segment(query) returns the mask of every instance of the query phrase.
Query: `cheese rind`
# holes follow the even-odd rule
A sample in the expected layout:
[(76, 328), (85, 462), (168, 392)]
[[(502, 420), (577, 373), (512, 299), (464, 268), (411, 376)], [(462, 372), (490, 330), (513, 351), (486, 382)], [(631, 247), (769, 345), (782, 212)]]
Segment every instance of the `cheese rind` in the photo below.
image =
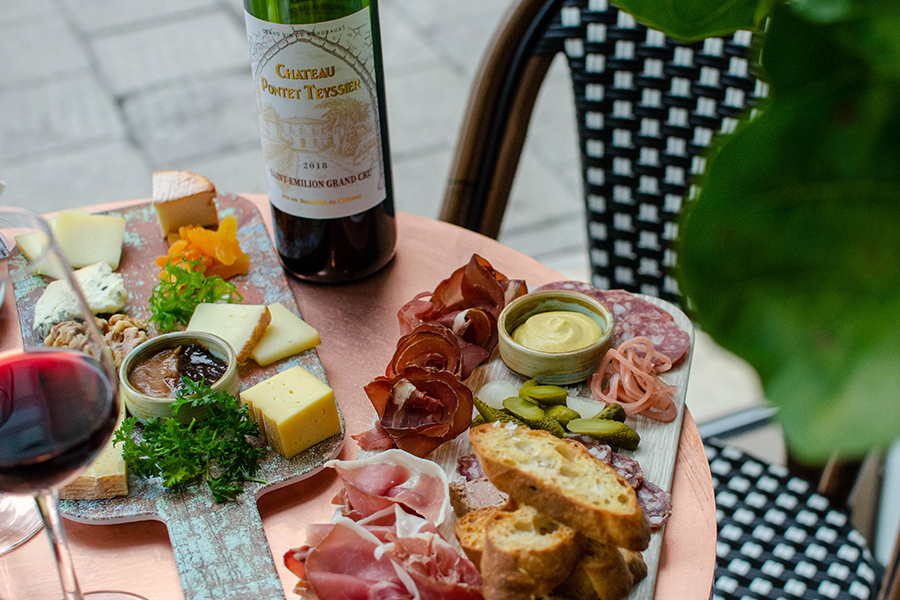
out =
[(341, 425), (332, 389), (299, 365), (282, 372), (240, 393), (241, 402), (249, 406), (260, 429), (260, 437), (279, 454), (289, 459), (316, 444), (341, 432)]
[(196, 308), (187, 327), (187, 331), (200, 331), (214, 334), (219, 336), (231, 345), (237, 356), (237, 363), (243, 363), (248, 359), (252, 350), (264, 333), (271, 320), (269, 308), (263, 305), (219, 304), (200, 303)]
[(113, 270), (118, 268), (121, 257), (125, 228), (125, 217), (110, 215), (82, 214), (67, 212), (59, 214), (56, 224), (55, 235), (60, 248), (72, 267), (77, 269), (100, 262), (107, 262)]
[(218, 224), (218, 217), (214, 200), (216, 195), (215, 187), (206, 177), (185, 171), (166, 170), (152, 172), (152, 190), (153, 204), (158, 216), (163, 238), (176, 233), (180, 227), (189, 225), (214, 226)]
[(251, 356), (257, 364), (264, 366), (316, 346), (320, 343), (320, 337), (317, 331), (300, 318), (294, 314), (280, 303), (275, 303), (268, 306), (271, 316), (271, 320), (262, 337), (251, 352)]
[[(77, 479), (59, 490), (60, 499), (79, 500), (94, 500), (119, 496), (128, 495), (128, 488), (126, 464), (122, 456), (122, 445), (115, 446), (111, 439), (99, 455)], [(118, 422), (121, 424), (122, 416)]]

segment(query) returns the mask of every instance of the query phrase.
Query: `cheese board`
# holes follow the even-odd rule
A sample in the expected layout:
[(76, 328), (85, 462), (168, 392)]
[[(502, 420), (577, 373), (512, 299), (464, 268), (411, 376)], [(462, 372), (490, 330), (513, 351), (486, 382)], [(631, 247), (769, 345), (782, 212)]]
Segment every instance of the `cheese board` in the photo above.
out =
[[(654, 483), (667, 492), (671, 492), (675, 463), (681, 433), (692, 354), (692, 350), (675, 368), (661, 374), (660, 378), (663, 382), (676, 388), (672, 398), (677, 408), (677, 415), (672, 422), (665, 423), (639, 415), (630, 415), (627, 422), (640, 434), (641, 442), (637, 450), (631, 452), (623, 450), (619, 452), (638, 461), (645, 479)], [(653, 600), (665, 529), (664, 525), (660, 530), (652, 534), (648, 548), (642, 552), (648, 571), (647, 577), (635, 586), (628, 598), (632, 600)], [(464, 382), (476, 395), (485, 383), (499, 379), (509, 381), (520, 387), (525, 379), (508, 368), (495, 349), (489, 360), (477, 368)], [(463, 433), (455, 439), (440, 446), (427, 457), (442, 468), (451, 482), (464, 480), (457, 471), (457, 459), (473, 453), (467, 434)], [(690, 341), (690, 349), (694, 347), (695, 336), (692, 322), (679, 308), (663, 300), (639, 294), (634, 295), (668, 312), (673, 318), (676, 325), (688, 334)], [(453, 532), (456, 515), (452, 516), (439, 527), (443, 536), (458, 548), (458, 543)], [(591, 393), (587, 382), (566, 387), (580, 398), (591, 398)], [(375, 456), (378, 451), (361, 451), (360, 458)], [(673, 511), (691, 510), (685, 506), (672, 506)]]
[[(318, 443), (288, 461), (269, 448), (258, 476), (264, 483), (249, 482), (237, 500), (217, 505), (204, 483), (189, 485), (180, 490), (165, 490), (158, 479), (143, 480), (128, 472), (129, 496), (99, 500), (67, 500), (60, 502), (64, 517), (84, 523), (106, 524), (146, 520), (160, 520), (167, 526), (184, 594), (187, 600), (242, 598), (284, 598), (284, 594), (255, 502), (260, 496), (313, 475), (341, 451), (345, 430), (344, 419), (339, 410), (341, 433)], [(237, 238), (250, 259), (250, 272), (232, 278), (246, 304), (270, 304), (278, 302), (295, 314), (301, 316), (296, 303), (259, 212), (253, 204), (240, 197), (219, 195), (216, 200), (220, 219), (232, 215), (237, 219)], [(146, 303), (159, 272), (153, 259), (166, 253), (168, 246), (160, 231), (158, 219), (151, 203), (130, 206), (106, 213), (125, 217), (125, 240), (119, 269), (130, 297), (125, 312), (146, 319), (150, 313)], [(15, 249), (8, 260), (23, 340), (30, 344), (41, 341), (33, 327), (35, 305), (50, 279), (29, 274), (24, 257)], [(263, 367), (249, 360), (238, 368), (242, 390), (298, 364), (327, 385), (327, 377), (314, 348)]]

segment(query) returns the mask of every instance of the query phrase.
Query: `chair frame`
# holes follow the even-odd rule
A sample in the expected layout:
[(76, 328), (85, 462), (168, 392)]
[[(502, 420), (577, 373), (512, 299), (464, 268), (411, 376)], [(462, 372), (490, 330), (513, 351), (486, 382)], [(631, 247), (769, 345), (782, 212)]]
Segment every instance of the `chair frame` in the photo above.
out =
[[(563, 4), (563, 0), (516, 0), (504, 16), (488, 47), (474, 81), (459, 136), (439, 218), (495, 239), (498, 237), (538, 93), (557, 52), (535, 53), (550, 22)], [(841, 461), (833, 458), (824, 468), (808, 468), (788, 456), (790, 470), (818, 483), (818, 492), (840, 505), (846, 504), (862, 461)], [(878, 600), (900, 600), (900, 537), (898, 537), (892, 558), (886, 569)], [(722, 437), (734, 434), (736, 430), (725, 433)], [(739, 424), (738, 429), (745, 428), (745, 424)]]

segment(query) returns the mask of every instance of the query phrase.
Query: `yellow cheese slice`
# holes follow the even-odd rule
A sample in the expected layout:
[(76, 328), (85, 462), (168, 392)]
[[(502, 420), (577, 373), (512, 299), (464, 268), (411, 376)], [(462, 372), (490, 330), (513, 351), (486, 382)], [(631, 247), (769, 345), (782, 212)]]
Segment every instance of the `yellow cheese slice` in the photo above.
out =
[(261, 366), (265, 366), (281, 359), (314, 347), (320, 343), (320, 336), (316, 330), (285, 307), (280, 303), (275, 303), (268, 306), (271, 316), (271, 320), (263, 335), (251, 353), (251, 357)]
[(122, 445), (114, 446), (111, 439), (101, 452), (97, 459), (74, 481), (59, 490), (60, 499), (81, 500), (93, 500), (128, 495), (126, 464), (122, 456)]
[(264, 333), (271, 319), (271, 315), (267, 306), (260, 305), (224, 304), (214, 304), (202, 303), (197, 306), (187, 327), (187, 331), (201, 331), (217, 335), (230, 344), (236, 353), (238, 362), (243, 363), (249, 358), (251, 352)]
[[(43, 235), (40, 232), (34, 231), (15, 236), (15, 241), (20, 251), (28, 260), (33, 262), (42, 256), (47, 244)], [(42, 275), (46, 275), (58, 279), (60, 275), (52, 265), (45, 261), (38, 264), (35, 268), (35, 273)], [(58, 215), (48, 219), (47, 222), (52, 232), (55, 232)], [(64, 211), (84, 215), (89, 214), (84, 210), (79, 208), (68, 211)]]
[(289, 459), (310, 447), (341, 432), (340, 421), (332, 389), (299, 365), (282, 372), (240, 393), (241, 402), (249, 406), (260, 429), (260, 437), (279, 454)]
[(153, 204), (158, 216), (163, 237), (176, 233), (180, 227), (189, 225), (214, 226), (218, 224), (218, 217), (214, 201), (216, 194), (215, 186), (205, 177), (185, 171), (166, 170), (152, 172), (152, 190)]
[(57, 217), (55, 235), (60, 248), (72, 267), (77, 269), (100, 262), (107, 262), (113, 270), (117, 269), (120, 261), (125, 229), (125, 217), (109, 215), (81, 214), (66, 212)]

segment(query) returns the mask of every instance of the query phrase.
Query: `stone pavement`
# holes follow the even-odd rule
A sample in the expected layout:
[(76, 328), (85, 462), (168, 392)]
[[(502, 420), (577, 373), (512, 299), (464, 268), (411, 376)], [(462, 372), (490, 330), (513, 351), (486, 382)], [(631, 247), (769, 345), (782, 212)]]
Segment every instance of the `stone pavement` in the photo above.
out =
[[(207, 175), (221, 192), (266, 192), (242, 0), (0, 0), (0, 176), (9, 186), (2, 200), (41, 212), (150, 195), (150, 172), (160, 169), (184, 169)], [(436, 218), (467, 97), (482, 54), (510, 0), (380, 0), (390, 134), (398, 210)], [(588, 278), (587, 252), (573, 104), (566, 66), (562, 59), (553, 66), (540, 95), (500, 240), (576, 280)], [(762, 401), (755, 375), (701, 335), (697, 344), (688, 402), (698, 420)]]
[[(186, 169), (208, 176), (221, 192), (265, 192), (256, 110), (241, 0), (28, 0), (0, 0), (0, 175), (10, 186), (3, 200), (42, 212), (114, 200), (150, 196), (150, 172), (159, 169)], [(437, 217), (467, 96), (482, 53), (510, 0), (384, 0), (380, 1), (391, 143), (398, 210)], [(573, 109), (565, 66), (558, 64), (543, 95), (557, 101), (542, 102), (513, 193), (512, 210), (500, 240), (575, 278), (587, 277), (587, 257)]]

